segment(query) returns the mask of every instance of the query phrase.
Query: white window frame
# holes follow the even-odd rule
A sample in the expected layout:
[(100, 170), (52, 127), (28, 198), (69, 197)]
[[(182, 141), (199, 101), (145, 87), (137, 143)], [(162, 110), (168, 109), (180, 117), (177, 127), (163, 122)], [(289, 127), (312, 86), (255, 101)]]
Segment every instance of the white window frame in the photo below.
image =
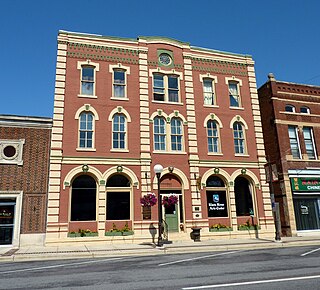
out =
[[(130, 67), (126, 66), (124, 66), (120, 63), (116, 64), (118, 65), (109, 65), (109, 71), (112, 75), (112, 95), (111, 99), (120, 100), (129, 100), (127, 92), (128, 91), (127, 86), (128, 88), (128, 75), (130, 75)], [(124, 95), (123, 97), (119, 97), (115, 96), (115, 86), (121, 85), (116, 83), (115, 82), (115, 72), (116, 70), (120, 70), (124, 72), (125, 83), (122, 85), (124, 88)]]
[[(285, 112), (288, 113), (295, 113), (296, 111), (295, 106), (288, 104), (286, 105), (285, 106)], [(287, 110), (287, 107), (289, 109), (290, 107), (291, 110)]]
[[(207, 136), (208, 154), (220, 154), (221, 152), (220, 138), (220, 134), (219, 125), (217, 121), (213, 120), (208, 120), (207, 123), (206, 132)], [(216, 127), (213, 131), (215, 130), (217, 134), (216, 136), (212, 135), (213, 136), (209, 136), (209, 130), (210, 128), (211, 131), (212, 127), (208, 127), (209, 122), (212, 122)], [(212, 150), (212, 151), (209, 150), (210, 146), (209, 145), (209, 139), (212, 140), (212, 147), (214, 150), (214, 140), (218, 141), (217, 142), (217, 151)]]
[[(290, 148), (292, 157), (294, 158), (292, 159), (302, 159), (301, 151), (300, 140), (299, 142), (298, 128), (297, 126), (289, 125), (288, 128), (288, 133)], [(292, 152), (292, 144), (291, 140), (293, 140), (293, 138), (290, 138), (290, 134), (289, 133), (291, 132), (289, 132), (292, 127), (294, 130), (295, 137), (294, 140), (296, 141), (298, 149), (298, 152), (299, 156), (297, 157), (294, 156)]]
[[(127, 125), (127, 119), (124, 113), (119, 112), (113, 115), (112, 126), (112, 150), (120, 151), (127, 150), (127, 130), (128, 132)], [(120, 129), (117, 131), (114, 130), (114, 125), (115, 117), (117, 116), (123, 116), (124, 118), (124, 130), (122, 131)], [(117, 135), (121, 135), (122, 132), (124, 134), (124, 147), (114, 147), (114, 136), (115, 132)], [(120, 143), (120, 139), (119, 138), (118, 143)], [(121, 125), (121, 123), (118, 124)]]
[[(244, 124), (240, 121), (235, 121), (233, 124), (233, 135), (234, 147), (235, 155), (238, 156), (242, 156), (247, 154), (247, 144), (246, 139), (245, 128)], [(236, 140), (235, 136), (235, 132), (234, 125), (237, 124), (235, 123), (240, 124), (242, 133), (243, 134), (243, 138), (239, 138), (239, 136)], [(243, 152), (237, 152), (235, 142), (237, 139), (239, 144), (239, 140), (242, 140), (243, 142), (243, 146), (240, 147), (238, 144), (237, 147), (241, 148), (241, 147), (243, 148)]]
[[(12, 140), (10, 139), (1, 139), (0, 142), (0, 164), (15, 164), (21, 166), (23, 165), (23, 146), (25, 142), (25, 139)], [(5, 155), (4, 151), (7, 146), (13, 146), (16, 152), (12, 157), (9, 157)]]
[[(154, 149), (156, 151), (160, 151), (162, 152), (167, 150), (167, 122), (165, 118), (166, 117), (160, 116), (155, 116), (153, 120), (153, 131)], [(155, 133), (155, 120), (156, 118), (164, 121), (164, 133)], [(155, 139), (156, 135), (159, 136), (159, 141), (160, 139), (160, 137), (163, 136), (164, 138), (164, 149), (156, 149), (156, 143)], [(158, 143), (161, 144), (163, 143)], [(160, 126), (159, 127), (160, 129)]]
[[(208, 74), (200, 75), (199, 74), (200, 80), (200, 81), (202, 84), (203, 102), (204, 106), (207, 107), (219, 107), (217, 104), (217, 98), (215, 84), (219, 83), (218, 82), (218, 80), (217, 76), (210, 75), (209, 72)], [(209, 92), (205, 92), (205, 88), (204, 84), (206, 80), (211, 80), (212, 90), (213, 100), (213, 104), (207, 104), (205, 100), (205, 94)]]
[[(317, 156), (316, 148), (314, 140), (313, 128), (311, 127), (303, 127), (303, 135), (305, 144), (306, 152), (308, 159), (312, 160), (316, 160), (318, 159)], [(311, 143), (313, 151), (313, 158), (310, 158), (310, 157), (307, 152), (307, 147), (306, 140), (309, 140)], [(306, 139), (305, 136), (305, 129), (308, 129), (311, 137), (310, 139)]]
[[(177, 117), (174, 117), (170, 119), (170, 150), (173, 152), (184, 152), (184, 135), (183, 120), (181, 118)], [(177, 134), (179, 133), (173, 134), (172, 131), (172, 126), (171, 122), (175, 119), (176, 119), (180, 121), (181, 129), (181, 134)], [(172, 137), (181, 138), (181, 150), (173, 149), (173, 146)], [(179, 144), (177, 141), (176, 144)]]
[[(178, 104), (182, 104), (181, 97), (181, 85), (180, 83), (183, 79), (183, 74), (180, 72), (175, 71), (174, 69), (169, 71), (167, 70), (162, 70), (160, 68), (156, 69), (151, 69), (149, 72), (150, 76), (152, 79), (152, 102), (163, 103)], [(163, 77), (164, 100), (154, 100), (154, 87), (155, 89), (154, 82), (154, 76), (155, 74), (162, 75)], [(169, 101), (169, 76), (173, 76), (177, 77), (177, 81), (178, 89), (177, 87), (178, 95), (178, 102)], [(162, 88), (163, 87), (159, 88), (162, 89)]]
[[(97, 98), (96, 93), (96, 86), (97, 80), (96, 81), (97, 74), (95, 73), (99, 71), (99, 63), (95, 63), (90, 61), (92, 60), (88, 60), (86, 61), (78, 61), (77, 64), (77, 69), (80, 70), (80, 84), (78, 97), (89, 98)], [(92, 67), (93, 69), (93, 93), (92, 95), (86, 94), (82, 94), (82, 81), (83, 83), (82, 77), (82, 73), (83, 67)]]
[[(310, 114), (310, 108), (306, 106), (301, 106), (303, 107), (300, 107), (300, 113), (303, 114)], [(306, 109), (306, 112), (302, 112), (301, 110), (304, 109)]]
[[(225, 80), (228, 90), (229, 103), (229, 107), (233, 109), (241, 109), (243, 108), (242, 103), (241, 91), (242, 81), (241, 79), (238, 79), (233, 76), (234, 77), (226, 77)], [(231, 101), (230, 97), (231, 95), (229, 87), (230, 82), (231, 83), (236, 84), (237, 88), (238, 96), (238, 106), (231, 106)]]

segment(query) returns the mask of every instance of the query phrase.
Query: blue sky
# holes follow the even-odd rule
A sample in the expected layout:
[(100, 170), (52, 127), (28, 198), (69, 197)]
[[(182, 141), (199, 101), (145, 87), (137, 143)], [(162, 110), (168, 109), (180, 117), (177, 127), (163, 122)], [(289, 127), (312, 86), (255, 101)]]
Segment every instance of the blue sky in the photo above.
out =
[(226, 1), (208, 0), (164, 0), (160, 1), (146, 0), (57, 0), (51, 1), (41, 0), (12, 0), (8, 1), (0, 0), (0, 26), (1, 38), (0, 51), (2, 58), (0, 101), (0, 114), (52, 117), (53, 106), (57, 36), (59, 30), (64, 30), (121, 37), (136, 38), (141, 35), (146, 36), (164, 36), (187, 42), (194, 46), (252, 55), (256, 63), (255, 67), (258, 87), (267, 81), (267, 73), (272, 72), (278, 80), (316, 85), (320, 86), (320, 55), (319, 51), (320, 37), (319, 21), (320, 1), (316, 0), (264, 0), (230, 0)]

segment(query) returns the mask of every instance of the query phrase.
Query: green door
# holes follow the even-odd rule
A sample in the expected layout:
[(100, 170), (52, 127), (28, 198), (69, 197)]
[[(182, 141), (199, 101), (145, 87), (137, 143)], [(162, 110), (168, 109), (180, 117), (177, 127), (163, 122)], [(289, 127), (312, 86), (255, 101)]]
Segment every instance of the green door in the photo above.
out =
[(168, 231), (171, 232), (178, 232), (179, 230), (179, 225), (178, 210), (178, 206), (176, 205), (172, 205), (168, 207), (165, 207), (164, 210), (164, 218), (166, 223), (168, 227)]

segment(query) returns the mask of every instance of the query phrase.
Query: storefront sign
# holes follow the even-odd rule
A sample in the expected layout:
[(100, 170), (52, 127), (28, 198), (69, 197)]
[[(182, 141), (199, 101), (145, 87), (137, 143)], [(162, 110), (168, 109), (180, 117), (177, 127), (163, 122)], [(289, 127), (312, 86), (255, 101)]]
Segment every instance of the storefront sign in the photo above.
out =
[(314, 191), (320, 191), (320, 179), (318, 178), (312, 178), (304, 177), (300, 178), (296, 177), (295, 178), (291, 178), (291, 182), (292, 188), (294, 191)]
[(207, 191), (208, 214), (208, 217), (226, 217), (228, 216), (227, 209), (226, 196), (226, 192), (224, 191)]

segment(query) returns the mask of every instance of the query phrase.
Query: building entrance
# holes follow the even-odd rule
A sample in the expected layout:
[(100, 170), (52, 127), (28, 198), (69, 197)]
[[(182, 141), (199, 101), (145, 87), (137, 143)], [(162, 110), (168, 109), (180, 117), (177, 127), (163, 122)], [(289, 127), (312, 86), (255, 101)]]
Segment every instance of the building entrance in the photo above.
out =
[(294, 201), (295, 214), (297, 230), (316, 230), (320, 229), (320, 198), (312, 197), (307, 197), (306, 196), (299, 198), (295, 198)]
[(0, 199), (0, 245), (5, 245), (12, 244), (13, 239), (14, 227), (14, 221), (15, 207), (16, 203), (15, 200), (11, 199)]

